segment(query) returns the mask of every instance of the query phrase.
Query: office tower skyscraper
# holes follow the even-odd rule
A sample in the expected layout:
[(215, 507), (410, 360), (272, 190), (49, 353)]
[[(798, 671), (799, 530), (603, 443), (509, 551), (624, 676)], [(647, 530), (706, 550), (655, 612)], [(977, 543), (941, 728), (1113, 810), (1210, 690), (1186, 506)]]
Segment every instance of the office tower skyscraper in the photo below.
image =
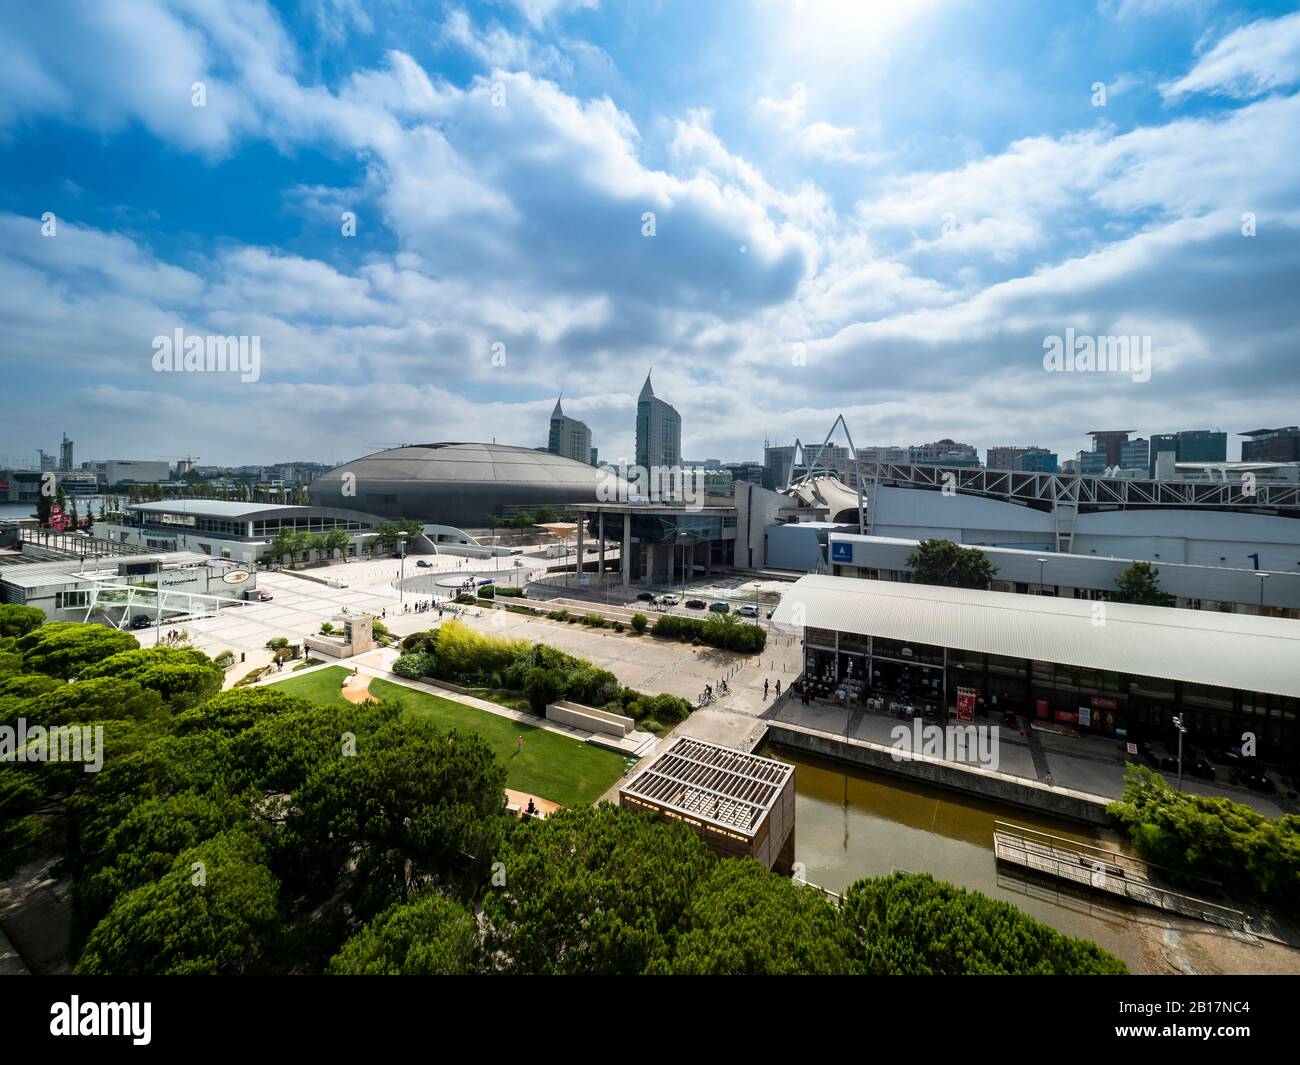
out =
[(592, 464), (594, 450), (591, 445), (591, 431), (585, 423), (564, 415), (558, 398), (550, 419), (547, 451), (580, 462)]
[(638, 398), (636, 422), (636, 464), (647, 469), (654, 467), (676, 467), (681, 465), (681, 420), (677, 411), (670, 405), (654, 395), (649, 372)]

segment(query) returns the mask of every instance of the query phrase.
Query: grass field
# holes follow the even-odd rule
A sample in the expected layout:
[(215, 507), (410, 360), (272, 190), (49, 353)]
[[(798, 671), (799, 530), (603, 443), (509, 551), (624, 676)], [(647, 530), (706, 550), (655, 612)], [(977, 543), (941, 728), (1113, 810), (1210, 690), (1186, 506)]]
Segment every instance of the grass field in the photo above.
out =
[[(623, 756), (541, 729), (444, 698), (379, 679), (372, 680), (368, 690), (377, 698), (400, 700), (408, 716), (427, 719), (441, 729), (471, 731), (481, 736), (507, 768), (507, 787), (568, 806), (590, 804), (620, 779), (625, 769)], [(342, 703), (340, 688), (350, 670), (337, 666), (277, 682), (273, 686), (317, 703)], [(515, 752), (517, 736), (524, 735), (523, 752)]]

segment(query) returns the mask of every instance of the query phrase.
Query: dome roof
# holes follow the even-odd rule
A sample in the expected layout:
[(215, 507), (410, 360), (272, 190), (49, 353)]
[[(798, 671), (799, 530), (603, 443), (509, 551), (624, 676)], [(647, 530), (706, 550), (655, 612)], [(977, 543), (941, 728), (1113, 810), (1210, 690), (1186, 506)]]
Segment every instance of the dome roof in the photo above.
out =
[(560, 486), (592, 486), (602, 477), (599, 468), (542, 450), (499, 444), (464, 442), (442, 442), (399, 447), (356, 459), (324, 475), (323, 479), (340, 479), (344, 473), (350, 472), (361, 478), (389, 481), (417, 481), (555, 485)]

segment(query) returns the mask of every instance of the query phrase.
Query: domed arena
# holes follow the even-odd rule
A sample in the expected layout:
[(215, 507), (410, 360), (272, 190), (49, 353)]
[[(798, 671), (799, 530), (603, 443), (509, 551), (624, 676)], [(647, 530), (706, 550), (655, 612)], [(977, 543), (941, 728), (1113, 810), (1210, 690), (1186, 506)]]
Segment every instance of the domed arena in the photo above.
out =
[(397, 447), (357, 459), (327, 473), (309, 485), (309, 496), (315, 505), (345, 506), (388, 518), (409, 518), (461, 528), (484, 528), (492, 515), (500, 516), (505, 506), (536, 508), (545, 504), (562, 511), (566, 504), (597, 502), (597, 487), (604, 475), (599, 468), (543, 451), (517, 446), (483, 443), (446, 442)]

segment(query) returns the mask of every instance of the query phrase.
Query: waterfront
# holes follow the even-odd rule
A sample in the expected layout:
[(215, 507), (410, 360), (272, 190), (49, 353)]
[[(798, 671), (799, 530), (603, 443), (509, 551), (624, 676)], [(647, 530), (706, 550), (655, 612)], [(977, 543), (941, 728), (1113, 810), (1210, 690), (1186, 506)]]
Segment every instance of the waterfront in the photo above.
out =
[[(1275, 950), (1249, 945), (1206, 926), (1150, 911), (1072, 895), (998, 871), (993, 856), (993, 822), (1005, 820), (1078, 841), (1124, 849), (1113, 832), (1037, 814), (886, 774), (862, 770), (776, 746), (761, 753), (796, 765), (796, 861), (804, 865), (808, 881), (838, 893), (860, 878), (887, 875), (896, 870), (925, 873), (1010, 903), (1064, 933), (1092, 940), (1124, 961), (1133, 972), (1204, 971), (1203, 944), (1213, 941), (1217, 953), (1228, 954), (1227, 944), (1234, 944), (1240, 957), (1224, 966), (1224, 971), (1256, 971), (1273, 967)], [(1297, 955), (1281, 947), (1283, 971), (1295, 971)]]

